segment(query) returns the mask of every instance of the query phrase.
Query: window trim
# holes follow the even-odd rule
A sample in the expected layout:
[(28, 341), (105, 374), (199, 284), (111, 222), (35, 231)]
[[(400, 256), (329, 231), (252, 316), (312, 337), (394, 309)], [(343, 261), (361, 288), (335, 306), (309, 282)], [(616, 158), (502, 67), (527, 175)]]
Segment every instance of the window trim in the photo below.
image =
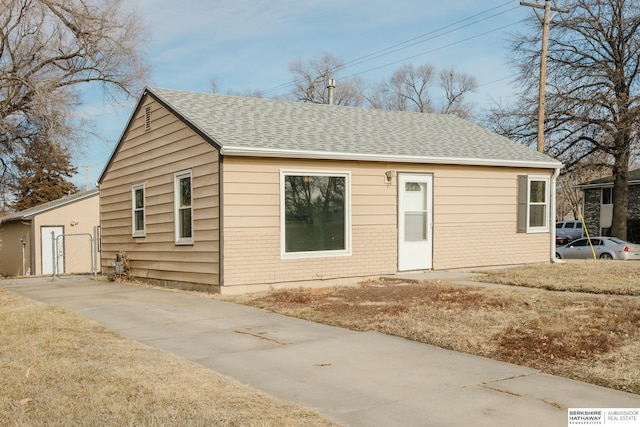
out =
[[(550, 194), (551, 190), (550, 186), (551, 180), (550, 176), (546, 175), (520, 175), (518, 178), (518, 213), (517, 217), (518, 221), (517, 228), (519, 233), (546, 233), (550, 231)], [(545, 205), (545, 225), (538, 227), (530, 226), (530, 222), (531, 206)], [(545, 201), (533, 204), (530, 202), (531, 192), (531, 182), (541, 181), (545, 182)], [(524, 191), (523, 186), (526, 186), (526, 191)]]
[[(612, 205), (613, 203), (613, 188), (611, 187), (605, 187), (601, 188), (601, 205), (605, 206)], [(605, 203), (605, 191), (606, 189), (609, 194), (608, 198), (610, 202), (611, 203)]]
[[(144, 183), (139, 183), (131, 186), (132, 204), (131, 203), (132, 211), (132, 237), (146, 237), (146, 189)], [(137, 223), (136, 218), (136, 212), (142, 210), (143, 224), (143, 228), (139, 230), (136, 227)], [(136, 191), (142, 190), (142, 200), (143, 204), (142, 209), (136, 208)]]
[[(175, 241), (175, 245), (193, 245), (194, 239), (194, 226), (193, 228), (194, 220), (193, 215), (194, 211), (193, 206), (193, 179), (192, 172), (190, 169), (177, 172), (174, 173), (174, 219)], [(189, 178), (191, 190), (191, 203), (189, 206), (191, 213), (190, 218), (191, 222), (190, 226), (191, 232), (191, 237), (182, 237), (180, 234), (181, 229), (180, 224), (180, 211), (183, 207), (180, 206), (180, 187), (179, 189), (180, 180), (187, 177)]]
[[(300, 259), (352, 256), (352, 215), (351, 205), (352, 201), (351, 194), (351, 171), (336, 170), (296, 169), (280, 169), (280, 234), (281, 240), (280, 245), (281, 259)], [(286, 252), (286, 236), (285, 181), (287, 176), (302, 176), (308, 176), (342, 177), (345, 178), (345, 200), (344, 204), (345, 226), (345, 248), (338, 250), (312, 251), (296, 252)]]

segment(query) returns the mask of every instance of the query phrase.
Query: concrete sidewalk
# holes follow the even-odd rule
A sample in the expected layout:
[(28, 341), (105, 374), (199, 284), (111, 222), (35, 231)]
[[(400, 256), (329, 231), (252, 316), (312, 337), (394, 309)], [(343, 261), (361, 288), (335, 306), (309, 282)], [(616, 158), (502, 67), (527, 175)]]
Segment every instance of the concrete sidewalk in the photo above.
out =
[(49, 278), (0, 280), (0, 288), (30, 298), (76, 311), (129, 338), (174, 353), (282, 399), (316, 409), (332, 420), (353, 426), (567, 426), (567, 408), (602, 408), (615, 407), (640, 408), (640, 396), (625, 393), (541, 373), (535, 370), (451, 351), (373, 332), (360, 333), (277, 315), (266, 311), (184, 293), (75, 278), (53, 281)]

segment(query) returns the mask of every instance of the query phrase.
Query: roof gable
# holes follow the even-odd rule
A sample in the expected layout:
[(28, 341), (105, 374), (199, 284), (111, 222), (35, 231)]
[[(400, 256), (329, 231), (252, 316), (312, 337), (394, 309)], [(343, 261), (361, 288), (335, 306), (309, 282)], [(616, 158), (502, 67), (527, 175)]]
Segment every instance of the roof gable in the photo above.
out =
[(544, 154), (539, 153), (466, 120), (450, 115), (403, 112), (331, 105), (289, 102), (277, 100), (180, 91), (158, 88), (146, 88), (144, 94), (151, 96), (171, 111), (225, 155), (360, 160), (427, 163), (467, 164), (528, 167), (557, 168), (562, 166), (560, 162)]
[(7, 222), (19, 220), (29, 220), (38, 215), (82, 200), (99, 195), (99, 189), (94, 189), (92, 190), (75, 193), (71, 195), (63, 197), (53, 201), (44, 203), (37, 206), (10, 214), (2, 217), (0, 222)]

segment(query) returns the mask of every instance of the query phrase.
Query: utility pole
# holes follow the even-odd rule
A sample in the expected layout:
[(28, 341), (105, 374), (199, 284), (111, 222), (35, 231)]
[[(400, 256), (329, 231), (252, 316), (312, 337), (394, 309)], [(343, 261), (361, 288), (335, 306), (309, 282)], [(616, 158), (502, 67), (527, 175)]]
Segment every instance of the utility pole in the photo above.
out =
[(89, 184), (89, 168), (99, 166), (96, 164), (86, 164), (81, 166), (84, 167), (85, 171), (85, 191), (88, 191), (90, 187)]
[(539, 95), (538, 120), (537, 141), (537, 152), (544, 152), (544, 109), (545, 97), (546, 79), (547, 57), (548, 39), (550, 22), (551, 18), (550, 13), (552, 11), (563, 13), (568, 13), (570, 9), (564, 8), (551, 7), (551, 0), (545, 0), (544, 6), (536, 3), (530, 3), (521, 1), (519, 5), (531, 7), (538, 9), (544, 9), (544, 16), (542, 20), (543, 29), (541, 55), (540, 70)]

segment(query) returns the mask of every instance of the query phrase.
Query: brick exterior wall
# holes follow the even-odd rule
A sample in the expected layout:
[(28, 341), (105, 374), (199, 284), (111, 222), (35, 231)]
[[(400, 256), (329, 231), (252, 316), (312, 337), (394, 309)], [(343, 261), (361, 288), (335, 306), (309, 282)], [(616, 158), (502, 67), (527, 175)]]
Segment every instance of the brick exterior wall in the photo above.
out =
[(596, 188), (594, 189), (584, 189), (584, 210), (583, 214), (589, 235), (594, 236), (600, 235), (601, 193), (601, 188)]
[(307, 281), (313, 280), (320, 281), (341, 278), (357, 277), (361, 278), (383, 274), (392, 274), (396, 272), (396, 263), (397, 231), (395, 227), (352, 227), (352, 256), (322, 257), (299, 259), (281, 259), (280, 248), (280, 229), (252, 230), (225, 230), (225, 255), (224, 259), (225, 277), (224, 286), (281, 284), (286, 283), (294, 283), (298, 286)]
[(437, 249), (434, 253), (433, 265), (435, 270), (517, 264), (540, 263), (549, 262), (550, 256), (550, 241), (548, 233), (529, 234), (525, 233), (514, 233), (514, 223), (498, 223), (486, 223), (451, 225), (436, 225), (434, 232), (434, 245)]
[(629, 187), (629, 191), (628, 212), (628, 218), (640, 219), (640, 185), (633, 185)]
[[(584, 196), (584, 218), (590, 235), (596, 236), (600, 234), (601, 197), (601, 188), (591, 188), (583, 190)], [(628, 213), (628, 219), (633, 219), (640, 220), (640, 185), (631, 185), (629, 188)]]

